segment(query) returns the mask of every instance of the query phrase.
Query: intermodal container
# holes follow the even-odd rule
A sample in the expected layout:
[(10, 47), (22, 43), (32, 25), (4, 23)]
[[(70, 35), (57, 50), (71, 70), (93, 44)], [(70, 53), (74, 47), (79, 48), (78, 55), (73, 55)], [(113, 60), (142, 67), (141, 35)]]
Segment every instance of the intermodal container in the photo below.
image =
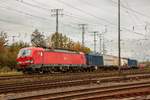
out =
[(114, 66), (118, 66), (118, 57), (110, 55), (103, 55), (104, 66), (109, 66), (107, 67), (111, 66), (109, 67)]
[(88, 65), (97, 66), (103, 66), (103, 56), (95, 54), (86, 54), (86, 60)]
[(137, 61), (137, 60), (132, 59), (128, 59), (128, 66), (131, 67), (137, 67), (138, 62)]

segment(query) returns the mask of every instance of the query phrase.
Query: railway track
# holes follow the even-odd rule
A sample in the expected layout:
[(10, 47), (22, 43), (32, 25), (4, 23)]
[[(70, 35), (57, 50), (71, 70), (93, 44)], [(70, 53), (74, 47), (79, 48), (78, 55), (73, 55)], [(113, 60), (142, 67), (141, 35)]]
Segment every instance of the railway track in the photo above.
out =
[(48, 80), (40, 81), (42, 80), (31, 82), (20, 83), (6, 84), (1, 84), (0, 87), (0, 94), (11, 93), (16, 93), (28, 91), (40, 90), (45, 89), (49, 89), (61, 87), (76, 86), (80, 85), (93, 84), (109, 82), (115, 82), (131, 80), (148, 79), (150, 78), (150, 74), (145, 74), (141, 75), (130, 75), (123, 77), (107, 77), (99, 78), (101, 77), (93, 78), (95, 77), (89, 78), (83, 78), (79, 77), (82, 79), (77, 78), (72, 80), (68, 79), (69, 80), (60, 80), (56, 81), (52, 80)]
[[(40, 74), (42, 75), (36, 74), (29, 75), (27, 74), (19, 75), (5, 76), (0, 76), (0, 81), (11, 80), (20, 79), (22, 79), (27, 78), (25, 79), (29, 78), (28, 79), (39, 77), (37, 78), (41, 77), (39, 78), (46, 77), (51, 77), (62, 76), (66, 77), (64, 76), (70, 76), (68, 75), (74, 76), (79, 75), (79, 76), (83, 74), (84, 73), (79, 73), (81, 72), (77, 73), (62, 73), (48, 74)], [(106, 76), (113, 76), (111, 75), (116, 76), (118, 76), (118, 72), (117, 71), (111, 72), (113, 71), (106, 71), (108, 72), (104, 71), (98, 71), (94, 72), (84, 72), (85, 75), (99, 74), (97, 75), (105, 77), (104, 76), (108, 77)], [(150, 71), (144, 70), (140, 70), (136, 69), (132, 70), (134, 69), (130, 70), (124, 71), (124, 74), (128, 75), (129, 74), (143, 74), (146, 73), (144, 74), (150, 73)]]
[[(141, 96), (150, 95), (150, 83), (148, 82), (144, 83), (138, 83), (125, 86), (118, 86), (115, 88), (111, 88), (98, 91), (100, 90), (98, 90), (93, 92), (93, 91), (89, 93), (85, 93), (77, 95), (72, 96), (73, 100), (86, 100), (84, 99), (88, 100), (86, 99), (91, 100), (97, 100), (104, 99), (102, 100), (107, 99), (105, 100), (112, 99), (121, 99), (131, 97)], [(62, 96), (62, 98), (60, 98), (60, 99), (64, 98)], [(54, 99), (56, 100), (56, 98), (52, 99), (54, 100)], [(65, 98), (66, 98), (68, 97), (64, 97), (65, 100)], [(90, 96), (87, 96), (88, 95)]]
[(13, 99), (11, 100), (33, 100), (31, 99), (35, 100), (42, 99), (44, 98), (44, 100), (88, 100), (100, 100), (116, 98), (122, 99), (120, 98), (125, 98), (133, 96), (133, 97), (135, 96), (150, 95), (150, 81), (145, 81), (143, 82), (137, 82), (124, 84), (108, 86), (102, 86), (91, 88), (79, 89), (68, 91), (58, 92), (45, 94), (39, 95), (30, 96), (26, 97), (22, 97)]

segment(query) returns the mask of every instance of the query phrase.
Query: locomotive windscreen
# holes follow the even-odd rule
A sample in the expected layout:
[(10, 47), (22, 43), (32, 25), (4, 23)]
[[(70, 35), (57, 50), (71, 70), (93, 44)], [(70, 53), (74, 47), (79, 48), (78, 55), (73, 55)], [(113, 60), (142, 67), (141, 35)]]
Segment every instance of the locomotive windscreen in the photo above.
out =
[(19, 51), (18, 57), (25, 56), (30, 56), (31, 54), (31, 50), (27, 49), (23, 49)]

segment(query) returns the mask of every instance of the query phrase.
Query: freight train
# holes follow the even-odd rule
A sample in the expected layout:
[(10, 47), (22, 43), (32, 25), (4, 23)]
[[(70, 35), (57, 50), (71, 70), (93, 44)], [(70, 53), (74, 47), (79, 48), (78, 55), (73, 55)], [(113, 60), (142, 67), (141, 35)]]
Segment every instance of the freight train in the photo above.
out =
[[(71, 51), (67, 50), (53, 49), (47, 49), (36, 47), (26, 47), (28, 48), (23, 48), (19, 51), (17, 59), (18, 69), (24, 72), (36, 72), (40, 73), (51, 72), (64, 72), (73, 71), (71, 72), (78, 71), (91, 71), (101, 68), (118, 68), (118, 57), (113, 56), (109, 55), (103, 55), (88, 53), (90, 54), (85, 54), (82, 52)], [(130, 59), (126, 58), (121, 58), (121, 67), (129, 68), (137, 67), (137, 60)]]
[[(86, 56), (87, 64), (91, 66), (91, 65), (93, 66), (97, 66), (99, 68), (115, 69), (118, 69), (118, 60), (119, 62), (118, 57), (110, 55), (105, 55), (93, 54), (89, 53), (91, 54), (86, 54)], [(119, 66), (123, 69), (136, 68), (138, 68), (138, 61), (134, 59), (126, 58), (121, 58), (121, 66)]]

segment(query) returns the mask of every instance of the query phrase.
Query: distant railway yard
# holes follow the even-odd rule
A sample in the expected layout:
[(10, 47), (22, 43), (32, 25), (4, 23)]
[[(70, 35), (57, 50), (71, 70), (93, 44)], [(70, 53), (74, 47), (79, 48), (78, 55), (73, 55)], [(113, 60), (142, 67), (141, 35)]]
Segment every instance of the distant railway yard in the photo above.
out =
[(92, 72), (72, 73), (63, 73), (47, 74), (43, 74), (39, 75), (39, 74), (26, 75), (6, 76), (0, 77), (0, 99), (5, 100), (88, 100), (105, 100), (109, 99), (128, 100), (135, 100), (139, 99), (141, 100), (150, 99), (150, 72), (149, 70), (139, 69), (133, 69), (131, 70), (124, 70), (120, 73), (117, 72), (119, 71), (113, 71), (109, 70), (105, 71), (100, 71), (100, 70)]

